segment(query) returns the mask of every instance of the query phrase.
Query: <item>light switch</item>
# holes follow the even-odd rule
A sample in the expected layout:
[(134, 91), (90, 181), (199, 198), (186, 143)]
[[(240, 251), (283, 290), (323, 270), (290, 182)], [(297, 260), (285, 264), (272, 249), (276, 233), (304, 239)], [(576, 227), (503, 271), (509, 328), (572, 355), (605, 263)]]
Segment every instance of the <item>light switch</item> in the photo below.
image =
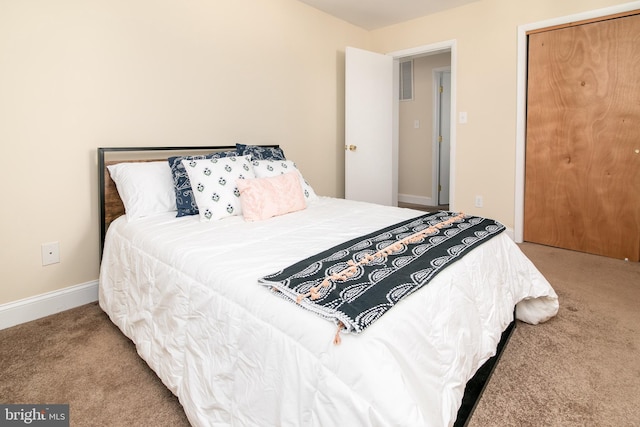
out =
[(459, 123), (462, 124), (467, 123), (467, 112), (459, 112)]

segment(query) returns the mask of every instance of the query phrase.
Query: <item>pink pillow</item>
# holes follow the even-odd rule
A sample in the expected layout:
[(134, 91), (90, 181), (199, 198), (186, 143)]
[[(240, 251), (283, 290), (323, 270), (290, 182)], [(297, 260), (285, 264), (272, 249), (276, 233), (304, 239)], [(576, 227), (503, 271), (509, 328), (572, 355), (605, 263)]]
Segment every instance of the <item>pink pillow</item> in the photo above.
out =
[(256, 221), (300, 210), (305, 209), (306, 205), (298, 173), (295, 170), (281, 175), (270, 177), (238, 180), (236, 184), (240, 192), (240, 199), (242, 207), (242, 214), (246, 221)]

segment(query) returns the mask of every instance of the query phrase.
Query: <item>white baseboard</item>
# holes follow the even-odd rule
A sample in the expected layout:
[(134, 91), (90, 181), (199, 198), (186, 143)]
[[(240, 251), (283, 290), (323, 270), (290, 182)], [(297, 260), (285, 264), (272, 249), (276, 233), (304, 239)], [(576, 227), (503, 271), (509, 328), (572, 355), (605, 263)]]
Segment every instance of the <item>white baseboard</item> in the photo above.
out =
[(398, 194), (398, 201), (403, 203), (407, 203), (426, 206), (434, 206), (433, 201), (431, 197), (411, 195), (405, 194)]
[(93, 302), (98, 301), (98, 280), (77, 285), (8, 303), (0, 305), (0, 330), (23, 323), (34, 320), (79, 306)]

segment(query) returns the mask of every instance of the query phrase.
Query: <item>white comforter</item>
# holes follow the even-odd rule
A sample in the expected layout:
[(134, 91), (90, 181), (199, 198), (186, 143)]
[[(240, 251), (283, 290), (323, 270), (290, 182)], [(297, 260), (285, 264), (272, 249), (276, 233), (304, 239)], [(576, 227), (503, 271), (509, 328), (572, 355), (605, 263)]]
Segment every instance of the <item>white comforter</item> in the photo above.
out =
[(502, 332), (510, 322), (517, 302), (517, 318), (530, 323), (542, 322), (557, 314), (557, 297), (551, 286), (504, 232), (440, 273), (430, 284), (403, 301), (360, 335), (342, 335), (342, 345), (333, 345), (336, 326), (257, 285), (258, 278), (349, 239), (425, 212), (322, 197), (306, 210), (254, 223), (243, 222), (242, 217), (233, 217), (213, 223), (200, 223), (197, 216), (177, 218), (171, 213), (128, 223), (123, 216), (110, 225), (104, 250), (100, 279), (100, 305), (115, 324), (135, 342), (140, 355), (179, 399), (193, 426), (450, 426), (454, 422), (468, 378), (494, 353)]

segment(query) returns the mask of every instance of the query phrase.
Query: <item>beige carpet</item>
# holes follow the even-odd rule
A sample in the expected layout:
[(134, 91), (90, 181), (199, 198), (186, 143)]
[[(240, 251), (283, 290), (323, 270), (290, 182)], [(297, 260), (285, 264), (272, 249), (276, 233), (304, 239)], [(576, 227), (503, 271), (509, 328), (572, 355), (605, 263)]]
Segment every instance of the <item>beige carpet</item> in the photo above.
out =
[[(522, 248), (554, 286), (560, 297), (561, 308), (558, 316), (546, 324), (534, 326), (519, 323), (469, 423), (469, 427), (504, 426), (631, 426), (640, 424), (640, 264), (627, 262), (524, 243)], [(179, 403), (137, 355), (133, 346), (109, 321), (96, 304), (90, 304), (63, 313), (0, 331), (0, 403), (70, 403), (71, 426), (188, 426), (187, 421)]]
[(469, 427), (494, 426), (555, 426), (559, 427), (582, 426), (640, 426), (640, 264), (530, 244), (522, 244), (522, 249), (553, 285), (560, 298), (560, 310), (558, 316), (545, 324), (535, 326), (519, 323), (469, 423)]

